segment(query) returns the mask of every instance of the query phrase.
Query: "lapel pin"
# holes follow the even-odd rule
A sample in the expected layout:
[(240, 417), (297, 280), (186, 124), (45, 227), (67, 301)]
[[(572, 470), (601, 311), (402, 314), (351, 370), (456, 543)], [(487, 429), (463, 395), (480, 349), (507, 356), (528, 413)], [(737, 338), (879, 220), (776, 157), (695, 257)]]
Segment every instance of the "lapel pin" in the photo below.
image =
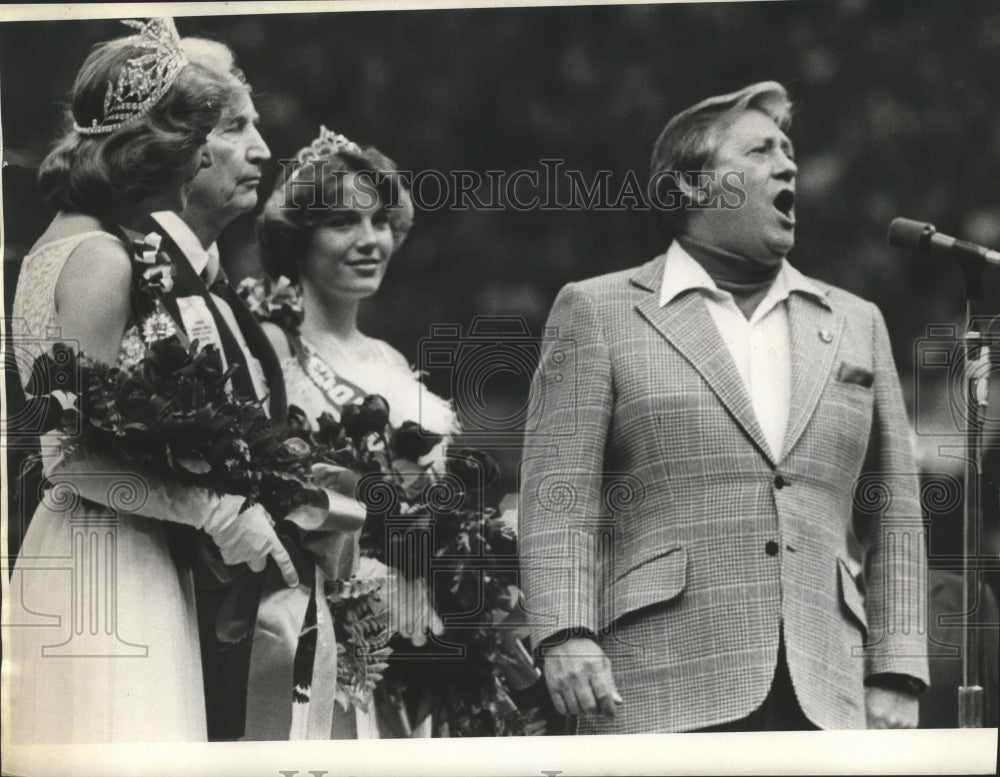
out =
[(833, 342), (833, 335), (831, 331), (827, 329), (820, 329), (818, 334), (821, 341), (827, 344)]

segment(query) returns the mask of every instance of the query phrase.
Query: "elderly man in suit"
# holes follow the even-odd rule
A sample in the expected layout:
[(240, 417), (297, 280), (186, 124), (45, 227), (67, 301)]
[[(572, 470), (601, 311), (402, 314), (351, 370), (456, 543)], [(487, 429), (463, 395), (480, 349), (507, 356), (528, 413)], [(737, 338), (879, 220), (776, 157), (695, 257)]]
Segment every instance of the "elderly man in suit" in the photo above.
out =
[[(174, 262), (174, 285), (164, 299), (165, 307), (191, 338), (217, 346), (227, 365), (240, 365), (230, 380), (233, 392), (245, 398), (263, 400), (272, 420), (282, 422), (288, 410), (280, 363), (264, 332), (226, 279), (216, 242), (227, 225), (256, 206), (263, 165), (271, 155), (257, 128), (258, 118), (249, 88), (231, 50), (221, 42), (198, 38), (184, 38), (181, 43), (189, 59), (233, 79), (235, 97), (225, 107), (220, 121), (207, 138), (213, 164), (194, 177), (183, 213), (156, 212), (149, 219), (144, 229), (162, 235), (161, 247)], [(220, 641), (216, 634), (216, 618), (232, 585), (215, 577), (199, 537), (189, 536), (184, 544), (194, 566), (209, 738), (213, 740), (234, 739), (243, 736), (251, 644), (247, 641), (232, 645)]]
[(249, 88), (228, 47), (219, 42), (197, 38), (186, 38), (181, 42), (189, 59), (227, 75), (235, 84), (238, 97), (225, 106), (222, 118), (207, 139), (213, 163), (193, 179), (184, 213), (154, 212), (147, 226), (163, 236), (162, 246), (175, 262), (177, 282), (166, 300), (167, 307), (191, 337), (197, 337), (202, 345), (213, 343), (220, 349), (227, 363), (241, 365), (232, 378), (235, 391), (248, 398), (268, 398), (271, 414), (282, 419), (286, 411), (284, 387), (280, 366), (264, 332), (231, 288), (221, 265), (217, 240), (224, 229), (235, 219), (256, 207), (263, 165), (271, 155), (257, 128), (258, 119)]
[[(927, 681), (924, 611), (925, 552), (909, 426), (883, 317), (874, 305), (798, 272), (785, 260), (794, 243), (796, 166), (789, 137), (790, 101), (781, 84), (766, 82), (699, 103), (670, 119), (654, 147), (651, 170), (661, 224), (672, 239), (666, 252), (641, 267), (566, 285), (554, 303), (532, 393), (533, 438), (551, 446), (526, 449), (522, 472), (520, 523), (523, 585), (550, 693), (558, 711), (578, 717), (580, 734), (915, 726), (919, 695)], [(864, 574), (852, 575), (850, 541), (864, 547)]]

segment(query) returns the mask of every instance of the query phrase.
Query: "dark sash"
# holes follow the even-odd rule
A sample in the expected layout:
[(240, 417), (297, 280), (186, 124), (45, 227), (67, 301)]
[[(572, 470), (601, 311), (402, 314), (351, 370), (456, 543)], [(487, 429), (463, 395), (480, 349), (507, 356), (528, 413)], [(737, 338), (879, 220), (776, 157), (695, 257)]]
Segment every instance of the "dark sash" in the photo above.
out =
[(243, 352), (218, 309), (207, 286), (195, 271), (186, 255), (165, 230), (151, 218), (141, 226), (151, 232), (158, 232), (162, 238), (160, 250), (169, 256), (174, 265), (173, 288), (162, 296), (162, 303), (175, 322), (183, 328), (189, 338), (196, 335), (189, 331), (180, 312), (179, 298), (198, 297), (203, 300), (215, 326), (227, 364), (239, 366), (230, 379), (234, 394), (245, 399), (261, 399), (255, 392)]
[(269, 405), (272, 422), (278, 425), (284, 423), (287, 415), (287, 401), (280, 361), (267, 336), (254, 316), (233, 288), (226, 277), (224, 270), (220, 267), (219, 278), (211, 285), (211, 291), (229, 305), (250, 351), (260, 363), (269, 386)]

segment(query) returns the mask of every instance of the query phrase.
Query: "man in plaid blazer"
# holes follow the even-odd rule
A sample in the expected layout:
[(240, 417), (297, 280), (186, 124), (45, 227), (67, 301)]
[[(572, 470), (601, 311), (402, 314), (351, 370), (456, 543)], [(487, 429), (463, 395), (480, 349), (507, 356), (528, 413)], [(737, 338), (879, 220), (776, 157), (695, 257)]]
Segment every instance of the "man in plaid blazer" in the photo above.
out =
[[(788, 136), (790, 101), (781, 84), (767, 82), (703, 101), (670, 120), (654, 148), (651, 172), (662, 225), (673, 239), (666, 253), (640, 267), (565, 286), (554, 303), (531, 399), (532, 437), (522, 467), (520, 534), (524, 591), (553, 703), (560, 712), (577, 716), (581, 734), (916, 726), (917, 696), (926, 685), (925, 549), (909, 426), (883, 317), (874, 305), (797, 272), (784, 258), (793, 245), (796, 168)], [(863, 571), (852, 560), (851, 547), (861, 548)]]

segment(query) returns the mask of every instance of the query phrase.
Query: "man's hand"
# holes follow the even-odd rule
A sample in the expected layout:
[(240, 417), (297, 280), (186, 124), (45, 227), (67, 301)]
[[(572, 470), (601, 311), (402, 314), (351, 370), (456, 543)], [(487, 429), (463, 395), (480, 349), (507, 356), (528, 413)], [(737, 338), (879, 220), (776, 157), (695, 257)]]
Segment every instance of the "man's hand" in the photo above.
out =
[(865, 691), (867, 722), (868, 729), (917, 728), (919, 715), (919, 700), (914, 696), (904, 692), (877, 687), (867, 687)]
[(562, 715), (578, 715), (599, 712), (610, 720), (615, 717), (616, 705), (625, 703), (617, 691), (611, 671), (610, 662), (596, 643), (591, 639), (575, 637), (562, 644), (544, 649), (544, 673), (551, 698), (558, 713)]

